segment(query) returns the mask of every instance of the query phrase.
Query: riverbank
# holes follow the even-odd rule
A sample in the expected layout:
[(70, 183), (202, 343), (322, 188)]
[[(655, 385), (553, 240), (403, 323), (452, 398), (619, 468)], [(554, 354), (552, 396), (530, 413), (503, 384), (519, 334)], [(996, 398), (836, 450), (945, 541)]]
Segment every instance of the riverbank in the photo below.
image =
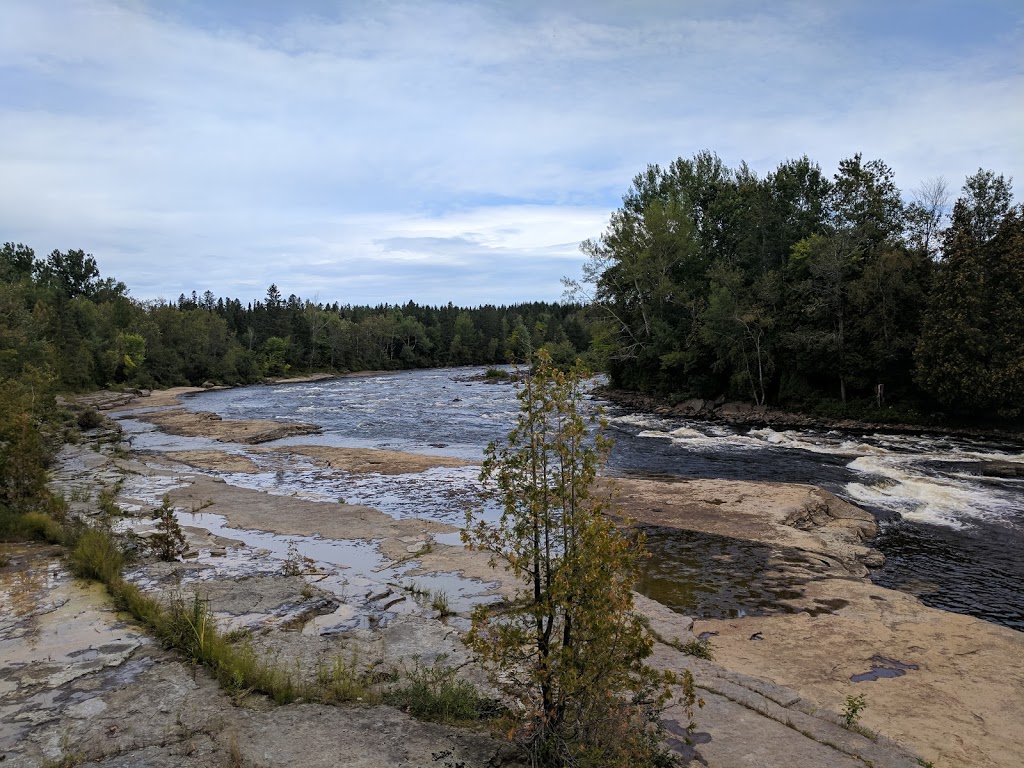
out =
[[(866, 566), (877, 567), (882, 557), (869, 543), (877, 528), (871, 515), (820, 489), (802, 485), (722, 481), (678, 481), (618, 479), (617, 505), (638, 524), (754, 542), (762, 546), (762, 553), (745, 549), (745, 559), (728, 561), (724, 566), (753, 576), (745, 592), (777, 588), (782, 597), (762, 611), (753, 610), (741, 618), (695, 619), (692, 632), (710, 640), (716, 662), (734, 672), (765, 678), (794, 691), (810, 706), (841, 710), (848, 696), (864, 694), (868, 703), (860, 721), (866, 728), (918, 749), (923, 758), (939, 766), (1013, 766), (1024, 751), (1024, 734), (1018, 724), (1024, 709), (1024, 634), (978, 619), (927, 607), (913, 596), (873, 585), (866, 577)], [(657, 582), (640, 586), (649, 597), (672, 599), (672, 594), (660, 595)], [(715, 588), (714, 583), (695, 584), (696, 588)], [(706, 548), (703, 557), (721, 557)]]
[[(149, 510), (167, 493), (185, 530), (188, 552), (180, 562), (166, 563), (143, 556), (126, 576), (159, 602), (200, 598), (220, 628), (261, 657), (314, 686), (323, 670), (350, 663), (391, 680), (392, 671), (441, 662), (486, 692), (488, 680), (459, 641), (474, 600), (510, 593), (506, 573), (490, 568), (487, 556), (446, 542), (455, 529), (421, 520), (397, 520), (369, 507), (310, 501), (232, 486), (201, 473), (149, 466), (145, 456), (121, 458), (113, 448), (79, 445), (62, 451), (54, 483), (70, 497), (75, 514), (102, 516), (95, 503), (101, 489), (113, 489), (124, 516), (115, 526), (145, 540), (153, 526)], [(41, 563), (47, 552), (17, 552), (0, 582), (0, 596), (7, 598), (26, 573), (47, 573), (15, 622), (0, 632), (0, 647), (28, 647), (0, 700), (16, 746), (4, 753), (6, 765), (37, 766), (62, 761), (104, 766), (151, 765), (332, 765), (344, 759), (370, 767), (436, 765), (437, 755), (474, 768), (515, 765), (504, 744), (483, 732), (422, 723), (383, 705), (294, 703), (277, 706), (258, 694), (226, 695), (202, 668), (190, 668), (108, 609), (94, 587), (78, 588), (58, 563)], [(754, 754), (762, 765), (792, 768), (857, 767), (867, 759), (880, 768), (913, 768), (917, 761), (892, 743), (841, 728), (833, 711), (805, 707), (798, 693), (678, 650), (693, 638), (690, 619), (638, 597), (638, 606), (661, 638), (652, 661), (657, 667), (692, 671), (707, 706), (699, 713), (695, 747), (673, 736), (670, 743), (686, 765), (704, 761), (717, 766), (742, 766)], [(437, 583), (451, 588), (449, 611), (439, 614), (428, 590)], [(670, 734), (683, 734), (687, 713), (677, 708), (665, 713)], [(55, 625), (72, 625), (91, 616), (79, 631), (49, 639)], [(453, 590), (476, 580), (476, 598)], [(51, 614), (59, 604), (61, 611), (42, 624), (31, 617)]]
[(677, 417), (739, 426), (802, 429), (838, 430), (854, 434), (881, 432), (911, 435), (945, 435), (988, 440), (1004, 440), (1016, 443), (1024, 443), (1024, 427), (1009, 429), (994, 427), (975, 427), (950, 424), (912, 424), (899, 420), (862, 420), (851, 418), (833, 418), (741, 402), (726, 401), (723, 397), (717, 400), (692, 399), (672, 404), (664, 398), (631, 391), (600, 387), (594, 390), (594, 394), (617, 405), (666, 417)]
[[(753, 587), (775, 577), (788, 582), (781, 608), (762, 616), (698, 621), (638, 596), (638, 606), (660, 638), (652, 661), (663, 668), (692, 670), (707, 707), (698, 714), (697, 749), (675, 742), (685, 764), (697, 756), (720, 768), (754, 764), (792, 768), (916, 766), (918, 761), (883, 738), (889, 736), (940, 766), (1015, 766), (1024, 741), (1011, 719), (1023, 709), (1019, 633), (922, 606), (908, 596), (873, 587), (860, 576), (871, 559), (872, 516), (811, 486), (716, 481), (684, 482), (626, 479), (619, 488), (623, 511), (651, 529), (688, 531), (749, 544), (742, 552), (763, 552), (757, 573), (743, 557), (722, 560), (721, 568), (746, 574)], [(444, 654), (466, 680), (487, 685), (458, 639), (475, 601), (498, 599), (514, 585), (481, 554), (459, 547), (457, 527), (433, 520), (389, 515), (371, 506), (295, 497), (287, 480), (313, 460), (319, 477), (356, 481), (400, 468), (386, 478), (397, 495), (410, 477), (444, 497), (433, 472), (467, 461), (371, 449), (333, 454), (318, 446), (262, 446), (227, 441), (221, 450), (121, 454), (110, 446), (68, 448), (55, 478), (77, 513), (95, 517), (99, 488), (115, 491), (125, 525), (144, 540), (153, 526), (149, 513), (167, 493), (188, 536), (188, 555), (175, 565), (144, 559), (127, 575), (161, 599), (197, 594), (208, 601), (218, 622), (264, 655), (308, 676), (338, 658), (393, 665), (428, 663)], [(271, 706), (259, 696), (245, 697), (241, 707), (211, 687), (202, 670), (191, 670), (191, 687), (162, 665), (179, 662), (152, 660), (153, 673), (139, 683), (154, 686), (173, 680), (169, 711), (131, 709), (131, 685), (119, 699), (91, 671), (71, 687), (38, 674), (29, 661), (1, 705), (24, 737), (25, 751), (8, 755), (9, 764), (32, 765), (60, 757), (63, 743), (106, 765), (125, 765), (144, 756), (154, 765), (223, 765), (231, 756), (231, 732), (247, 766), (301, 761), (303, 742), (317, 753), (305, 761), (314, 766), (359, 757), (366, 766), (437, 764), (412, 748), (445, 751), (454, 730), (435, 730), (386, 707)], [(847, 697), (866, 690), (869, 702), (861, 723), (884, 736), (877, 741), (835, 725)], [(918, 668), (899, 676), (854, 683), (848, 677), (869, 670), (875, 655)], [(501, 743), (485, 740), (451, 756), (477, 767), (496, 755)], [(711, 632), (712, 662), (686, 655), (678, 649), (703, 632)], [(290, 728), (303, 738), (278, 745), (251, 732), (250, 710), (268, 733)], [(380, 745), (360, 734), (333, 734), (349, 712), (359, 729), (382, 723)], [(271, 480), (265, 488), (230, 485), (258, 464), (265, 473), (272, 458)], [(150, 657), (134, 650), (101, 674), (125, 673)], [(131, 736), (113, 739), (102, 730), (141, 717)], [(180, 737), (174, 719), (212, 732)], [(446, 592), (451, 616), (432, 607), (435, 592)], [(192, 696), (203, 717), (182, 714)], [(673, 711), (669, 729), (680, 727), (684, 713)], [(949, 638), (977, 639), (977, 647)]]

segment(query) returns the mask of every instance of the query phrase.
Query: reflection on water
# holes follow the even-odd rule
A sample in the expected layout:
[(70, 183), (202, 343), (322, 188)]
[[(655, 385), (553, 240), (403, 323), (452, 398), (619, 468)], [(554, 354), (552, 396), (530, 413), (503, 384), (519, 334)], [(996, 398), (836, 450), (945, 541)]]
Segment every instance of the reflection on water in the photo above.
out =
[(803, 598), (802, 587), (810, 576), (825, 570), (819, 561), (795, 549), (771, 547), (757, 543), (710, 534), (645, 525), (649, 557), (636, 590), (682, 614), (698, 618), (726, 618), (796, 612), (797, 608), (786, 602)]

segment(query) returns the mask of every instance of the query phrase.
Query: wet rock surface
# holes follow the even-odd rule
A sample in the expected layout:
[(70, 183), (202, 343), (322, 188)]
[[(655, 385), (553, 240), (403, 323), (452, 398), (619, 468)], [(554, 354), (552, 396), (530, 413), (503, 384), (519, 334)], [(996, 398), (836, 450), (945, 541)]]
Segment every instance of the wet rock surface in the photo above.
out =
[[(872, 587), (856, 577), (868, 531), (859, 515), (806, 487), (765, 490), (653, 483), (625, 489), (626, 511), (651, 525), (692, 530), (803, 553), (804, 565), (779, 560), (778, 568), (793, 567), (804, 580), (792, 614), (698, 622), (639, 595), (636, 603), (659, 640), (652, 662), (661, 668), (692, 671), (705, 704), (691, 745), (682, 739), (686, 715), (678, 709), (666, 713), (670, 743), (686, 764), (720, 766), (914, 766), (917, 756), (882, 737), (875, 739), (839, 727), (836, 713), (854, 684), (848, 681), (876, 654), (921, 667), (910, 675), (857, 685), (905, 685), (871, 694), (864, 724), (922, 749), (924, 757), (981, 754), (977, 765), (1012, 766), (1021, 736), (997, 712), (1023, 712), (1013, 674), (994, 680), (989, 658), (1024, 658), (1009, 636), (979, 632), (981, 622), (924, 608), (910, 598)], [(167, 492), (187, 529), (190, 556), (178, 564), (141, 560), (127, 576), (161, 599), (206, 600), (222, 628), (235, 631), (258, 652), (314, 676), (319, 663), (338, 657), (401, 666), (443, 659), (463, 677), (485, 686), (486, 678), (459, 640), (474, 600), (499, 598), (513, 586), (484, 556), (456, 545), (454, 527), (431, 520), (395, 518), (371, 507), (312, 501), (236, 487), (198, 472), (172, 472), (81, 447), (66, 449), (54, 478), (79, 514), (95, 516), (100, 488), (113, 489), (126, 516), (117, 528), (145, 533), (151, 510)], [(110, 609), (100, 589), (78, 587), (53, 559), (54, 551), (40, 548), (25, 573), (50, 574), (20, 604), (36, 606), (0, 628), (4, 669), (0, 682), (0, 739), (6, 764), (39, 766), (60, 761), (109, 766), (334, 765), (511, 765), (501, 743), (482, 733), (425, 724), (391, 708), (297, 704), (277, 707), (258, 696), (229, 697), (200, 669), (157, 647)], [(96, 638), (69, 639), (60, 659), (73, 659), (81, 674), (62, 673), (27, 635), (49, 625), (32, 611), (59, 603), (56, 625), (99, 627)], [(714, 662), (688, 656), (680, 649), (704, 631), (713, 633)], [(957, 661), (941, 668), (908, 642), (918, 635)], [(441, 619), (431, 605), (431, 590), (451, 590), (455, 615)], [(970, 730), (949, 712), (983, 713), (984, 730)], [(944, 702), (945, 712), (928, 708), (928, 724), (907, 715), (930, 700)], [(0, 576), (18, 580), (18, 555)], [(971, 637), (979, 647), (949, 641), (949, 635)], [(9, 648), (26, 649), (24, 663)], [(980, 697), (994, 691), (995, 705)]]
[[(878, 532), (877, 523), (872, 515), (819, 488), (791, 483), (760, 483), (725, 480), (690, 480), (668, 479), (650, 480), (624, 478), (616, 480), (616, 502), (626, 516), (642, 525), (682, 529), (794, 549), (821, 557), (808, 559), (823, 562), (838, 575), (863, 577), (868, 573), (868, 566), (881, 565), (880, 554), (864, 542)], [(813, 576), (821, 572), (815, 565)]]
[(263, 420), (225, 420), (213, 413), (180, 409), (153, 411), (137, 414), (137, 419), (154, 424), (163, 430), (175, 435), (208, 437), (223, 442), (234, 442), (248, 444), (258, 444), (293, 436), (319, 433), (320, 429), (318, 425), (299, 422), (279, 422)]

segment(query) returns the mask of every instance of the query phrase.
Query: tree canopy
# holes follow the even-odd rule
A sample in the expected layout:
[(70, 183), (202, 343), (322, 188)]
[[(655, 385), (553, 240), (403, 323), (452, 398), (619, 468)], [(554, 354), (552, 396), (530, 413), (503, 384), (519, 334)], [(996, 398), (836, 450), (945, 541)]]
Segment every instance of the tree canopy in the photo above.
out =
[(725, 396), (801, 409), (828, 400), (894, 402), (970, 415), (1020, 414), (1018, 368), (1024, 343), (1018, 322), (1024, 308), (1021, 280), (1020, 206), (1014, 206), (1010, 179), (982, 169), (967, 179), (947, 229), (945, 181), (939, 178), (925, 183), (908, 198), (896, 186), (892, 169), (879, 159), (865, 160), (859, 153), (842, 161), (830, 179), (808, 156), (785, 162), (761, 179), (745, 164), (730, 170), (714, 153), (704, 152), (662, 168), (654, 164), (635, 177), (602, 237), (580, 245), (588, 260), (582, 282), (569, 284), (571, 295), (592, 302), (594, 353), (610, 374), (613, 386), (677, 398)]

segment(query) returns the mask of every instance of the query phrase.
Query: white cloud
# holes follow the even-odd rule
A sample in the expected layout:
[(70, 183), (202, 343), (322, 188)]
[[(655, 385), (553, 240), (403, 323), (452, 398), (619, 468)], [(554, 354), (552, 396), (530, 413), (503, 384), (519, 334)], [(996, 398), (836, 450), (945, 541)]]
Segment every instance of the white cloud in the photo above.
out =
[(579, 262), (575, 243), (599, 233), (633, 175), (646, 166), (710, 147), (732, 166), (744, 158), (762, 174), (787, 158), (807, 153), (830, 173), (839, 159), (861, 150), (892, 165), (903, 188), (942, 173), (954, 183), (981, 165), (1019, 177), (1024, 129), (1024, 80), (1018, 60), (1020, 29), (1006, 31), (1006, 40), (953, 55), (932, 39), (907, 39), (899, 46), (845, 33), (845, 19), (831, 6), (783, 3), (759, 14), (734, 6), (648, 2), (624, 12), (614, 2), (560, 6), (450, 2), (345, 4), (318, 18), (297, 12), (284, 25), (206, 27), (146, 5), (89, 0), (73, 4), (10, 0), (0, 34), (0, 238), (25, 241), (40, 250), (81, 246), (94, 252), (105, 272), (118, 276), (144, 297), (196, 289), (255, 298), (270, 281), (303, 283), (293, 291), (352, 301), (390, 300), (395, 294), (474, 303), (481, 286), (510, 300), (558, 297), (557, 277)]

